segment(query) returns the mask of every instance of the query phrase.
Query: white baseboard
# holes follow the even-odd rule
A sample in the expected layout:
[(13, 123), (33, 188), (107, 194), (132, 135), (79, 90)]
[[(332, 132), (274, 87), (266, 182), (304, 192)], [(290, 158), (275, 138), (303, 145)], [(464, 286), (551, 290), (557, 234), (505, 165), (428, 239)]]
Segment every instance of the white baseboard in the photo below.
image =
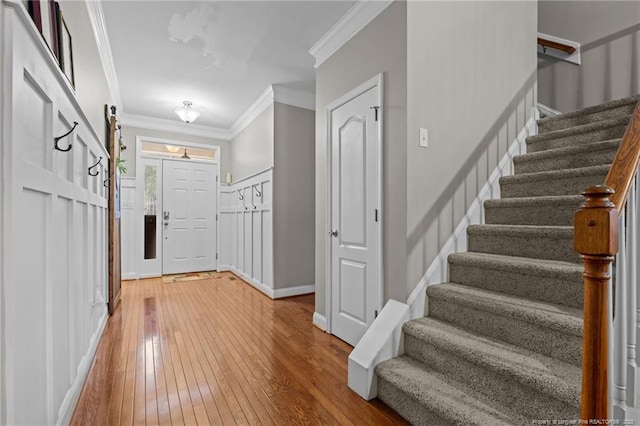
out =
[(470, 205), (469, 209), (452, 234), (444, 244), (422, 278), (407, 299), (407, 303), (410, 307), (411, 313), (411, 320), (425, 315), (426, 295), (426, 288), (431, 285), (443, 283), (448, 280), (448, 256), (453, 253), (467, 251), (467, 229), (469, 225), (482, 223), (484, 219), (483, 210), (484, 201), (500, 196), (499, 178), (512, 173), (513, 157), (526, 151), (526, 138), (531, 135), (536, 134), (536, 115), (534, 114), (527, 122), (510, 146), (507, 152), (501, 159), (497, 166), (490, 175), (488, 180), (479, 191), (478, 195)]
[(326, 331), (326, 317), (316, 312), (314, 312), (313, 317), (313, 324), (317, 327), (324, 331)]
[(129, 272), (127, 273), (123, 273), (121, 276), (121, 280), (133, 280), (137, 278), (135, 272)]
[(230, 271), (232, 272), (244, 281), (248, 283), (272, 299), (274, 298), (274, 290), (266, 285), (258, 281), (236, 269), (231, 266)]
[(66, 395), (60, 407), (58, 414), (59, 421), (57, 425), (67, 425), (70, 421), (76, 405), (94, 359), (98, 346), (108, 319), (108, 314), (105, 309), (104, 315), (101, 318), (97, 329), (91, 338), (88, 350), (78, 366), (78, 373), (72, 385)]
[(305, 285), (285, 288), (279, 289), (275, 289), (273, 298), (275, 299), (294, 296), (312, 293), (315, 293), (315, 284)]

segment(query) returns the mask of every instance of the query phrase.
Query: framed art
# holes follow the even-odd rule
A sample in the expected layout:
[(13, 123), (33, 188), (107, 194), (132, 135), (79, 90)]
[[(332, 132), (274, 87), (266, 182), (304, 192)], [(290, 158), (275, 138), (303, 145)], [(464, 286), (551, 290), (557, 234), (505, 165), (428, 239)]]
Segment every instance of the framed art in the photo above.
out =
[(63, 72), (73, 87), (75, 88), (75, 80), (73, 60), (72, 38), (62, 13), (58, 10), (57, 12), (58, 20), (57, 26), (58, 30), (58, 42), (60, 57), (59, 62)]
[(58, 24), (58, 4), (53, 0), (27, 0), (27, 7), (32, 19), (43, 38), (56, 59), (60, 62), (59, 47)]

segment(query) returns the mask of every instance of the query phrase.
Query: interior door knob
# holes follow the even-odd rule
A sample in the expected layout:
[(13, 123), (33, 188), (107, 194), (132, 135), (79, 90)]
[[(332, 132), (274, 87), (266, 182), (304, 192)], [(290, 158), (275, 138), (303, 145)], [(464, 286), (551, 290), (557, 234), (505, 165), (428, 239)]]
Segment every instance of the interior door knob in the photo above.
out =
[(339, 236), (338, 235), (338, 230), (334, 229), (333, 229), (329, 231), (328, 235), (335, 237)]

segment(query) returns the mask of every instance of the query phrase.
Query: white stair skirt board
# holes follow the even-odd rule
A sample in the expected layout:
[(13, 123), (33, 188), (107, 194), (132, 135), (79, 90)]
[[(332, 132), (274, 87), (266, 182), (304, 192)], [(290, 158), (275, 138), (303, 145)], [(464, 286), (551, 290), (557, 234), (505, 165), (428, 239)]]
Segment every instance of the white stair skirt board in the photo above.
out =
[(395, 357), (403, 353), (402, 330), (402, 324), (410, 320), (410, 311), (408, 305), (394, 300), (389, 300), (380, 313), (366, 332), (349, 356), (348, 365), (348, 386), (364, 399), (371, 400), (377, 396), (377, 384), (374, 369), (378, 363)]
[(77, 402), (92, 364), (101, 338), (108, 319), (108, 315), (106, 312), (100, 320), (98, 328), (92, 336), (90, 340), (89, 349), (81, 361), (78, 367), (78, 373), (74, 382), (64, 398), (59, 410), (59, 424), (69, 424)]
[(326, 331), (326, 317), (316, 312), (314, 312), (313, 317), (313, 324), (317, 327), (324, 331)]
[[(394, 336), (401, 336), (403, 323), (412, 319), (425, 316), (426, 288), (431, 285), (443, 283), (447, 280), (448, 267), (447, 258), (451, 253), (467, 251), (466, 231), (469, 225), (483, 223), (483, 202), (500, 196), (499, 178), (512, 173), (512, 157), (526, 152), (526, 138), (537, 133), (536, 122), (540, 113), (534, 108), (530, 118), (510, 146), (479, 192), (453, 233), (443, 245), (440, 251), (408, 298), (406, 304), (393, 300), (388, 302), (352, 352), (348, 366), (349, 387), (367, 401), (377, 397), (377, 388), (373, 382), (375, 365), (403, 353), (402, 341)], [(405, 305), (407, 310), (406, 319), (398, 320)], [(391, 303), (391, 314), (382, 315)]]
[(536, 104), (537, 108), (540, 112), (540, 113), (544, 114), (548, 117), (552, 117), (557, 116), (561, 114), (561, 112), (554, 109), (543, 104), (539, 103)]

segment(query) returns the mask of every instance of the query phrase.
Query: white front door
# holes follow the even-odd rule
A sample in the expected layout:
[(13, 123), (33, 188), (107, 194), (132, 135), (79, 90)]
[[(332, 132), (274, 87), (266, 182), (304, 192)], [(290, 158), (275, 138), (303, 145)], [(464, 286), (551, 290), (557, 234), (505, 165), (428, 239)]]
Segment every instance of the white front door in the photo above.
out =
[(380, 183), (379, 152), (380, 142), (378, 112), (373, 106), (380, 107), (379, 86), (375, 85), (330, 112), (331, 128), (331, 185), (330, 189), (331, 205), (331, 227), (329, 231), (331, 259), (331, 311), (330, 321), (332, 334), (355, 346), (375, 318), (379, 303), (381, 280), (379, 267), (380, 257), (379, 187)]
[(163, 274), (171, 274), (213, 270), (217, 269), (216, 252), (216, 231), (217, 189), (216, 185), (217, 165), (193, 161), (163, 160), (163, 210), (161, 218), (163, 225)]

